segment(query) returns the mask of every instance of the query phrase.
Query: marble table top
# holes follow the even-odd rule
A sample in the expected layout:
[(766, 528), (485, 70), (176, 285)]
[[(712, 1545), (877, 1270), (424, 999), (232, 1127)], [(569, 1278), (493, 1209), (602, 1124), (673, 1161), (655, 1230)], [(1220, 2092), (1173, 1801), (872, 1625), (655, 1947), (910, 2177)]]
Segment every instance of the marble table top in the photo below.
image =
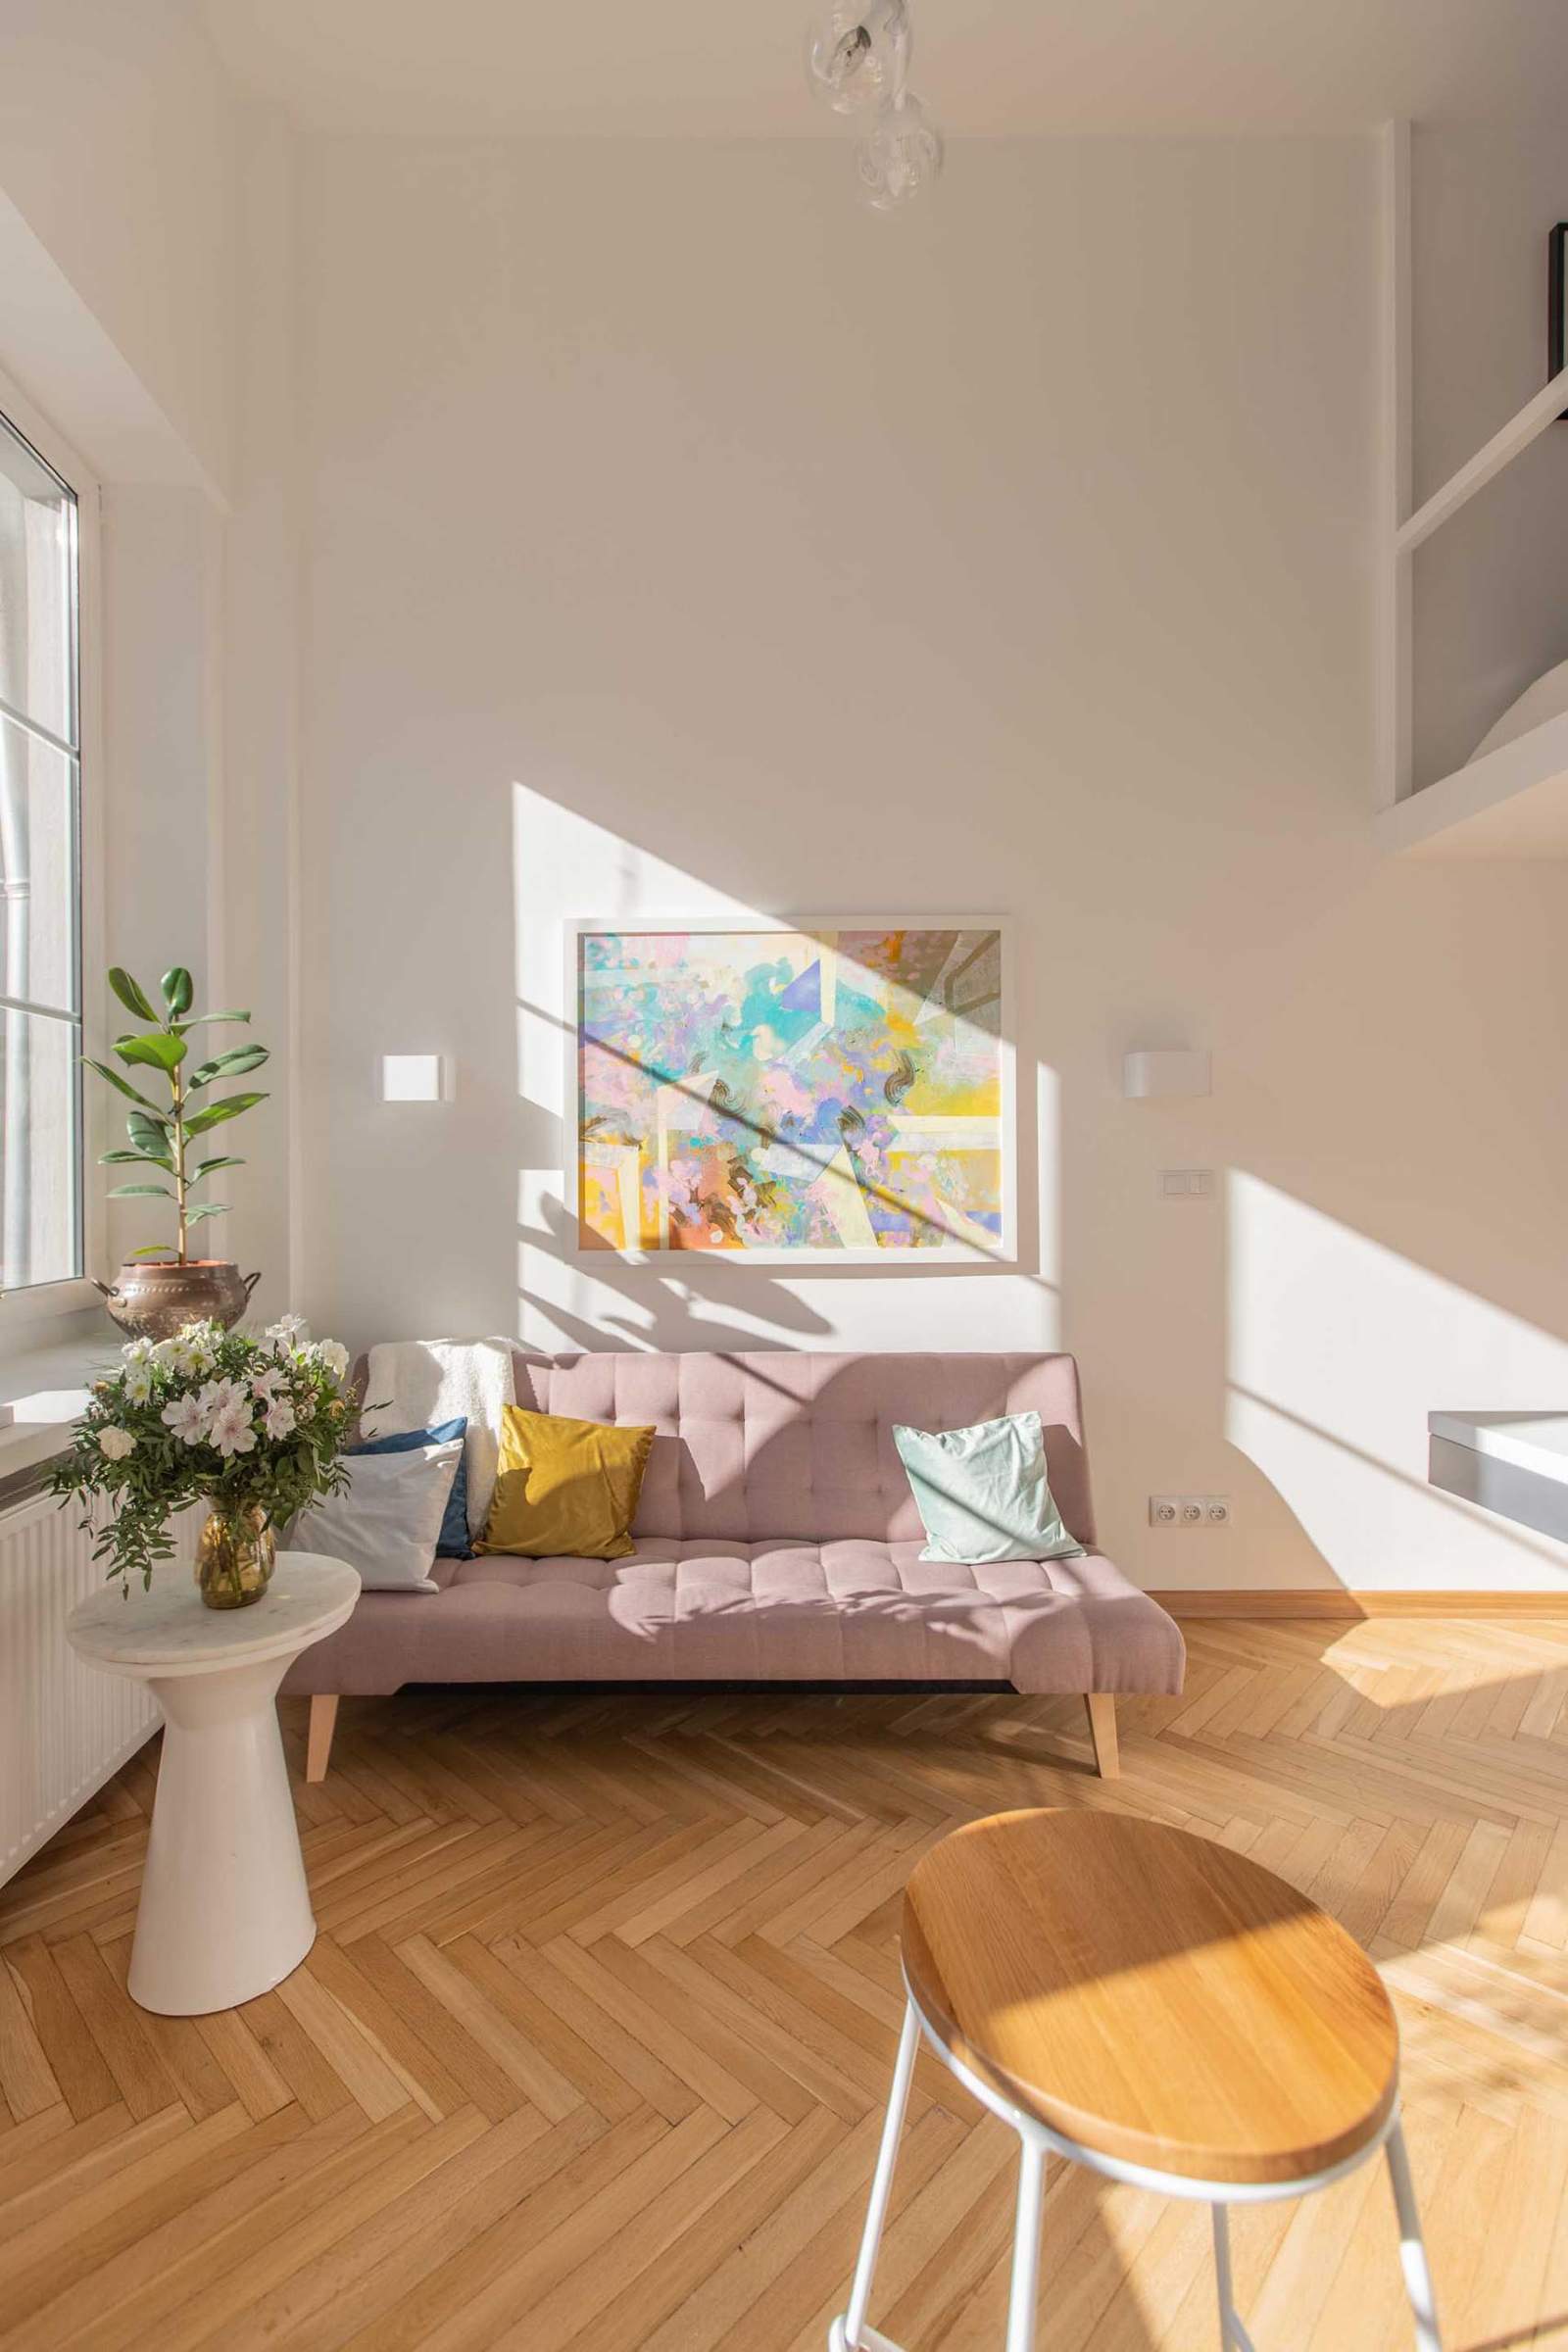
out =
[(271, 1580), (260, 1601), (239, 1609), (214, 1610), (200, 1600), (189, 1566), (167, 1561), (156, 1567), (150, 1590), (133, 1581), (125, 1592), (117, 1579), (79, 1604), (67, 1619), (67, 1637), (78, 1655), (104, 1665), (165, 1674), (209, 1671), (309, 1646), (344, 1622), (358, 1599), (361, 1579), (352, 1567), (331, 1557), (300, 1551), (279, 1551)]

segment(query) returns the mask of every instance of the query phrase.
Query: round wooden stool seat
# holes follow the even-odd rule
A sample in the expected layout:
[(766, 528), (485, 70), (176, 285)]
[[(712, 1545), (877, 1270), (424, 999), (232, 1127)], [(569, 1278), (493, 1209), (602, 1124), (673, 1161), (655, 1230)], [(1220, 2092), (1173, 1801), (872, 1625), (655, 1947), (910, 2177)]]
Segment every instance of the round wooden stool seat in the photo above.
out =
[(918, 1863), (906, 1889), (903, 1918), (904, 1968), (914, 2004), (956, 2059), (1018, 2108), (1084, 2151), (1164, 2174), (1229, 2183), (1303, 2180), (1354, 2155), (1381, 2132), (1397, 2093), (1397, 2026), (1373, 1964), (1347, 1932), (1303, 1895), (1247, 1857), (1186, 1832), (1129, 1817), (1066, 1809), (993, 1815), (948, 1837)]

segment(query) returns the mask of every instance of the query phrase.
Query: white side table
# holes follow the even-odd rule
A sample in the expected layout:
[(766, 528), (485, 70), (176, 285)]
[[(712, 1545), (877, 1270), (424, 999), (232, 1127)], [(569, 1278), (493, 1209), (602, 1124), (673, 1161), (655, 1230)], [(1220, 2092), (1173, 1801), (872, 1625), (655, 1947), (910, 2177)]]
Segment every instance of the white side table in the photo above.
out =
[(165, 1717), (164, 1744), (128, 1980), (131, 1998), (156, 2014), (196, 2015), (235, 2006), (267, 1991), (291, 1973), (311, 1948), (316, 1934), (279, 1731), (274, 1694), (292, 1659), (346, 1622), (360, 1594), (360, 1576), (342, 1561), (304, 1552), (281, 1552), (263, 1599), (242, 1609), (219, 1611), (203, 1605), (189, 1578), (161, 1568), (150, 1591), (107, 1586), (73, 1611), (67, 1637), (79, 1656), (106, 1671), (147, 1683)]

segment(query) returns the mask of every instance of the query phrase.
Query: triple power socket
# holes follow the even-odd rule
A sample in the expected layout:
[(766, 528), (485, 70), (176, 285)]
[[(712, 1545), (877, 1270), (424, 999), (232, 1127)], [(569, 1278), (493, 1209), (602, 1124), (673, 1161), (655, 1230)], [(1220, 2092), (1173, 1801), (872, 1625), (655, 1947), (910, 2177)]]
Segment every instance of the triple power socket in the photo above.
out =
[(1149, 1498), (1150, 1525), (1159, 1528), (1228, 1527), (1231, 1519), (1231, 1508), (1228, 1497), (1220, 1495), (1183, 1495), (1157, 1494)]

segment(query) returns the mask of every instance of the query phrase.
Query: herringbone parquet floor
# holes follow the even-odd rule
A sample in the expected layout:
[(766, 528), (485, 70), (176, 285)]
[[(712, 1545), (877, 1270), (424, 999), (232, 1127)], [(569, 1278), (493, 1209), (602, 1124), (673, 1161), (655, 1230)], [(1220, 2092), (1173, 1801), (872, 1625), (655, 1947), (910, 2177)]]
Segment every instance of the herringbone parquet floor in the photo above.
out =
[[(146, 1750), (0, 1896), (0, 2343), (9, 2351), (465, 2352), (820, 2352), (854, 2254), (899, 2016), (894, 1936), (900, 1887), (916, 1855), (956, 1821), (1024, 1802), (1124, 1807), (1194, 1828), (1260, 1857), (1339, 1914), (1382, 1962), (1402, 2017), (1408, 2129), (1452, 2352), (1568, 2341), (1568, 1623), (1194, 1624), (1184, 1697), (1123, 1704), (1123, 1781), (1091, 1778), (1080, 1704), (1004, 1696), (575, 1698), (456, 1692), (344, 1703), (329, 1779), (297, 1794), (321, 1935), (307, 1965), (273, 1994), (209, 2020), (164, 2021), (135, 2010), (122, 1988), (157, 1749)], [(874, 2316), (913, 2352), (995, 2352), (1004, 2304), (1013, 2142), (923, 2059)], [(1048, 2197), (1042, 2340), (1047, 2352), (1209, 2352), (1215, 2340), (1206, 2212), (1110, 2188), (1060, 2168)], [(1385, 2177), (1373, 2166), (1321, 2197), (1237, 2216), (1238, 2281), (1260, 2352), (1379, 2352), (1407, 2342)], [(297, 1757), (303, 1710), (284, 1710)]]

